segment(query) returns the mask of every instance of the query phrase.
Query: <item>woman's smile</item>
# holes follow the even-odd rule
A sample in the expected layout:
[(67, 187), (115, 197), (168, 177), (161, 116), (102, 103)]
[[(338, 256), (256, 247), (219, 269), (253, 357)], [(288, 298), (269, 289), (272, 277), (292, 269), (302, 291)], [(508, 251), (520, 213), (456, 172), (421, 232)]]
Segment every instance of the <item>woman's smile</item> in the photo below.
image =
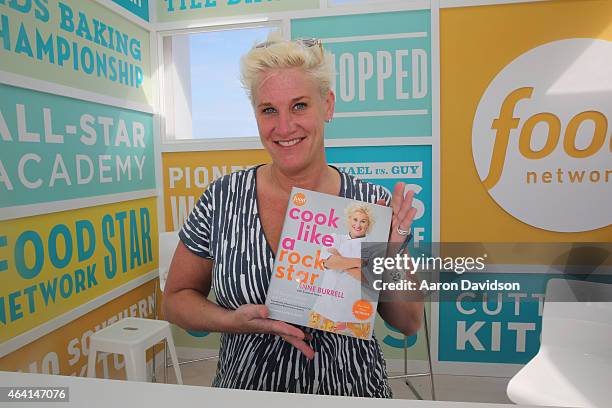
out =
[(304, 141), (305, 137), (300, 137), (302, 138), (296, 138), (288, 140), (281, 140), (275, 141), (275, 143), (281, 146), (286, 148), (294, 146), (297, 144), (299, 144), (303, 139)]

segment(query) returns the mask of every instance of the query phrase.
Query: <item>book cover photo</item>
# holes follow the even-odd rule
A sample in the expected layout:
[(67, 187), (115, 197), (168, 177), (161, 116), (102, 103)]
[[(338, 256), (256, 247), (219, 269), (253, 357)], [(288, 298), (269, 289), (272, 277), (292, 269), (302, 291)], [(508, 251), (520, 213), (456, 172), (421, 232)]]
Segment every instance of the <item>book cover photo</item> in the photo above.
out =
[(387, 243), (393, 210), (388, 207), (293, 187), (291, 193), (278, 248), (266, 301), (270, 314), (270, 318), (317, 329), (364, 339), (371, 339), (379, 293), (372, 288), (361, 262), (362, 247), (368, 243)]

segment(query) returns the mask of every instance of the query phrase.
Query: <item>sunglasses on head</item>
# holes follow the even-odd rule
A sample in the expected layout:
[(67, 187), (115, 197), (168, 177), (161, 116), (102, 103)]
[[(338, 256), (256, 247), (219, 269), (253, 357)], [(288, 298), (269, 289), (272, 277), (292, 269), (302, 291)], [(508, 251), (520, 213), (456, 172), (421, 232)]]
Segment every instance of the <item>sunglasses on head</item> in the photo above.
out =
[[(303, 39), (297, 39), (292, 41), (306, 48), (310, 48), (318, 46), (322, 55), (323, 53), (322, 42), (320, 39), (312, 38), (307, 38)], [(276, 43), (277, 42), (272, 42), (266, 41), (256, 45), (254, 48), (266, 48)]]

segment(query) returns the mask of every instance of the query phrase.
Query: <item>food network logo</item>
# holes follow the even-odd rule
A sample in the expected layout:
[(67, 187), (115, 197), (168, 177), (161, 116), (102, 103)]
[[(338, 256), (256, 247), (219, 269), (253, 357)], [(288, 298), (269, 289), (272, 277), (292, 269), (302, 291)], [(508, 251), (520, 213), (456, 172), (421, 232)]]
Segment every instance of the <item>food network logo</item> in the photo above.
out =
[(532, 226), (551, 231), (566, 232), (588, 231), (610, 225), (612, 218), (612, 137), (610, 123), (612, 118), (612, 42), (593, 39), (566, 39), (545, 44), (524, 53), (504, 68), (491, 83), (480, 100), (473, 122), (472, 135), (472, 153), (480, 179), (490, 195), (502, 208), (516, 218)]

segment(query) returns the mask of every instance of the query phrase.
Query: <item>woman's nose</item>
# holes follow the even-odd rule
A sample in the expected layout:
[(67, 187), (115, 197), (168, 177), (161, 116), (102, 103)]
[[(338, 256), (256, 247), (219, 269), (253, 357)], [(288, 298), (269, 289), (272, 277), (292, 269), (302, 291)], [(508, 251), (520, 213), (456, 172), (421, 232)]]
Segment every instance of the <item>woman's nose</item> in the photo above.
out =
[(278, 134), (283, 136), (285, 135), (289, 135), (293, 133), (295, 129), (295, 123), (290, 113), (286, 112), (279, 112), (277, 125), (276, 130)]

